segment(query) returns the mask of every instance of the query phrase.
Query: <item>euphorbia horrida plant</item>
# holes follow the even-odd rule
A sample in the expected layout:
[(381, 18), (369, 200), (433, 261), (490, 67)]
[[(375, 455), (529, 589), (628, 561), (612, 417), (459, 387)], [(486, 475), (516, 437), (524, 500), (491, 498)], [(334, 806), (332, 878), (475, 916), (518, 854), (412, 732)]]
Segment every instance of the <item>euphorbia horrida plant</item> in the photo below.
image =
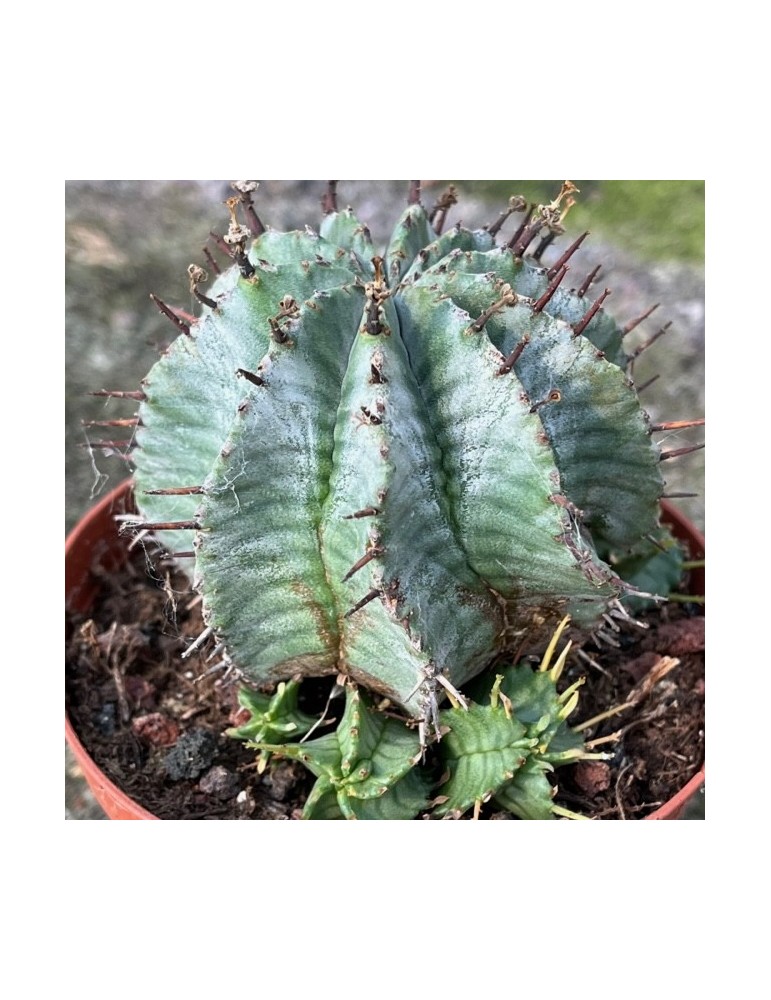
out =
[[(616, 558), (659, 533), (658, 514), (663, 485), (654, 427), (640, 405), (622, 341), (626, 332), (589, 292), (592, 276), (575, 288), (564, 287), (568, 264), (583, 236), (546, 266), (542, 254), (562, 228), (576, 188), (567, 181), (551, 205), (529, 206), (516, 196), (495, 224), (473, 232), (459, 225), (441, 234), (452, 191), (428, 213), (414, 181), (386, 252), (378, 255), (365, 225), (337, 203), (335, 183), (330, 181), (319, 231), (276, 232), (261, 223), (253, 203), (254, 182), (235, 182), (228, 231), (218, 242), (233, 260), (204, 293), (207, 272), (191, 264), (189, 287), (202, 306), (199, 318), (186, 316), (155, 300), (181, 333), (142, 382), (134, 456), (136, 497), (143, 524), (191, 570), (209, 628), (247, 681), (259, 686), (309, 675), (343, 674), (422, 723), (420, 739), (401, 723), (398, 739), (384, 735), (395, 720), (374, 714), (367, 726), (368, 698), (348, 688), (349, 736), (319, 737), (290, 751), (327, 777), (313, 799), (322, 814), (357, 815), (393, 786), (410, 805), (426, 801), (420, 781), (405, 778), (429, 735), (449, 729), (446, 746), (473, 744), (458, 690), (502, 655), (542, 643), (568, 615), (579, 630), (596, 634), (627, 613), (623, 602), (639, 591), (620, 577)], [(458, 795), (446, 809), (457, 811), (510, 783), (516, 769), (537, 783), (544, 768), (531, 754), (560, 703), (541, 705), (529, 723), (503, 709), (523, 685), (509, 672), (487, 685), (484, 730), (503, 726), (502, 742), (513, 749), (486, 787)], [(395, 751), (373, 779), (374, 748), (390, 742)], [(514, 213), (525, 214), (512, 236), (497, 242), (505, 220)], [(456, 708), (437, 712), (446, 691)]]

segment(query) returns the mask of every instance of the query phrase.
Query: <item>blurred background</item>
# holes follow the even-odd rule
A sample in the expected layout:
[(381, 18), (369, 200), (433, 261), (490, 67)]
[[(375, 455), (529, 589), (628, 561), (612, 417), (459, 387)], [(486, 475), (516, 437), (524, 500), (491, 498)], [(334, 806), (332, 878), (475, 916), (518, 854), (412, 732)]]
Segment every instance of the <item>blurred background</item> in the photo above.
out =
[[(85, 510), (128, 475), (127, 463), (107, 450), (88, 450), (87, 440), (128, 436), (105, 429), (83, 428), (83, 421), (132, 416), (131, 403), (88, 395), (98, 389), (135, 389), (176, 332), (149, 298), (151, 292), (172, 306), (197, 313), (185, 273), (190, 262), (207, 267), (202, 250), (211, 229), (223, 233), (229, 216), (223, 201), (232, 194), (229, 180), (74, 180), (66, 182), (65, 528), (68, 532)], [(655, 422), (704, 417), (704, 261), (705, 185), (700, 180), (572, 180), (581, 191), (565, 222), (567, 233), (548, 249), (542, 260), (548, 266), (575, 237), (588, 229), (591, 233), (571, 262), (566, 287), (576, 287), (598, 263), (603, 267), (587, 298), (588, 304), (607, 287), (613, 292), (604, 305), (623, 325), (660, 302), (658, 310), (625, 338), (628, 352), (645, 342), (670, 320), (670, 330), (635, 362), (634, 377), (638, 386), (659, 375), (640, 398)], [(546, 204), (558, 194), (562, 180), (500, 181), (437, 180), (423, 182), (423, 203), (430, 208), (449, 183), (456, 185), (459, 201), (450, 211), (445, 229), (457, 222), (475, 228), (494, 222), (514, 193), (532, 201)], [(262, 181), (253, 200), (263, 223), (277, 229), (318, 227), (326, 181)], [(384, 247), (396, 217), (406, 203), (407, 181), (338, 181), (338, 206), (351, 205), (359, 218), (369, 226), (376, 246)], [(675, 502), (700, 529), (704, 530), (704, 451), (665, 463), (667, 491), (695, 491), (699, 496)], [(68, 753), (66, 818), (72, 819), (102, 818)], [(677, 448), (704, 441), (704, 427), (656, 437), (665, 449)], [(514, 215), (501, 233), (513, 232), (521, 216)], [(697, 802), (693, 818), (704, 815)]]

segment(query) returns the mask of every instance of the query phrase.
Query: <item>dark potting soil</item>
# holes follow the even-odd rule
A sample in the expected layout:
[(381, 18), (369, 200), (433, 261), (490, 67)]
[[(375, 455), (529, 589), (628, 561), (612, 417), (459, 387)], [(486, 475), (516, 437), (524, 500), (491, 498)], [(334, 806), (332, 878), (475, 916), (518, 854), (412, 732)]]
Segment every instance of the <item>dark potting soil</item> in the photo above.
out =
[[(298, 819), (315, 779), (301, 764), (274, 758), (260, 774), (254, 752), (223, 732), (249, 718), (236, 699), (240, 681), (235, 671), (212, 667), (212, 639), (184, 659), (180, 656), (203, 631), (199, 598), (189, 591), (186, 577), (157, 559), (149, 576), (147, 552), (137, 549), (121, 573), (100, 573), (101, 589), (89, 615), (68, 615), (66, 693), (69, 718), (87, 750), (113, 782), (160, 819)], [(570, 720), (573, 726), (625, 703), (629, 707), (587, 730), (587, 740), (614, 757), (609, 761), (587, 761), (558, 769), (552, 776), (559, 789), (554, 801), (570, 810), (595, 819), (642, 819), (675, 794), (701, 767), (704, 757), (704, 617), (699, 605), (670, 602), (659, 610), (639, 616), (649, 629), (626, 626), (615, 635), (619, 646), (583, 647), (590, 661), (572, 655), (562, 680), (565, 686), (585, 675), (578, 708)], [(301, 708), (310, 714), (322, 713), (335, 679), (304, 680), (301, 690)], [(490, 805), (482, 807), (481, 818), (510, 819)], [(343, 702), (333, 700), (329, 715), (339, 717)]]

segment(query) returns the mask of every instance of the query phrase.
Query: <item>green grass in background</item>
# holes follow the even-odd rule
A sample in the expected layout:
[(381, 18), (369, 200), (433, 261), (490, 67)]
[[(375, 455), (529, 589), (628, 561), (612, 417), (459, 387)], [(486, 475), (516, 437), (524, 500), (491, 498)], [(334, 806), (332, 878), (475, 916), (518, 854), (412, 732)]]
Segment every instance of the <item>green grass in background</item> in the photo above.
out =
[[(705, 181), (698, 180), (578, 180), (572, 178), (581, 192), (568, 217), (571, 232), (588, 229), (599, 238), (614, 242), (640, 258), (659, 261), (667, 259), (701, 264), (704, 259), (705, 203)], [(530, 202), (549, 203), (560, 190), (561, 180), (533, 181), (491, 181), (454, 181), (459, 193), (481, 194), (502, 209), (512, 194), (523, 194)]]

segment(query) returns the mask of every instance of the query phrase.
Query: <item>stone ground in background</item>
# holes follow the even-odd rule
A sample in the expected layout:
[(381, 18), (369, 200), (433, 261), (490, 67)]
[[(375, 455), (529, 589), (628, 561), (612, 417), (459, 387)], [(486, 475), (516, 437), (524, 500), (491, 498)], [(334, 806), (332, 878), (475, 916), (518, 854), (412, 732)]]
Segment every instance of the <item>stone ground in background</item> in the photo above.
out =
[[(210, 229), (225, 230), (228, 214), (222, 203), (231, 193), (226, 181), (70, 181), (66, 191), (66, 530), (70, 530), (82, 513), (128, 474), (124, 462), (83, 448), (87, 439), (81, 421), (126, 414), (116, 403), (87, 395), (95, 389), (135, 389), (174, 332), (149, 299), (151, 291), (170, 304), (196, 313), (196, 304), (189, 292), (186, 271), (190, 262), (205, 264), (201, 250)], [(613, 289), (606, 308), (624, 323), (659, 302), (659, 310), (628, 336), (630, 350), (653, 335), (663, 323), (672, 320), (672, 330), (636, 362), (634, 377), (639, 386), (659, 372), (661, 376), (643, 395), (643, 402), (654, 421), (692, 418), (704, 415), (704, 270), (691, 264), (639, 262), (632, 252), (590, 236), (572, 263), (575, 286), (599, 262), (604, 266), (594, 292)], [(264, 222), (279, 230), (317, 224), (324, 182), (310, 181), (263, 182), (254, 201)], [(393, 221), (405, 203), (405, 181), (339, 182), (339, 205), (350, 204), (371, 230), (376, 247), (386, 243)], [(697, 492), (699, 497), (676, 502), (698, 528), (704, 529), (704, 452), (666, 463), (667, 490)], [(68, 750), (66, 764), (66, 819), (105, 818), (88, 791)], [(492, 222), (503, 206), (466, 199), (452, 210), (448, 221), (474, 227)], [(664, 447), (680, 447), (703, 440), (703, 427), (670, 435)], [(698, 796), (687, 818), (703, 818), (703, 796)], [(440, 189), (424, 188), (424, 203), (432, 204)], [(666, 227), (666, 218), (647, 223)]]

